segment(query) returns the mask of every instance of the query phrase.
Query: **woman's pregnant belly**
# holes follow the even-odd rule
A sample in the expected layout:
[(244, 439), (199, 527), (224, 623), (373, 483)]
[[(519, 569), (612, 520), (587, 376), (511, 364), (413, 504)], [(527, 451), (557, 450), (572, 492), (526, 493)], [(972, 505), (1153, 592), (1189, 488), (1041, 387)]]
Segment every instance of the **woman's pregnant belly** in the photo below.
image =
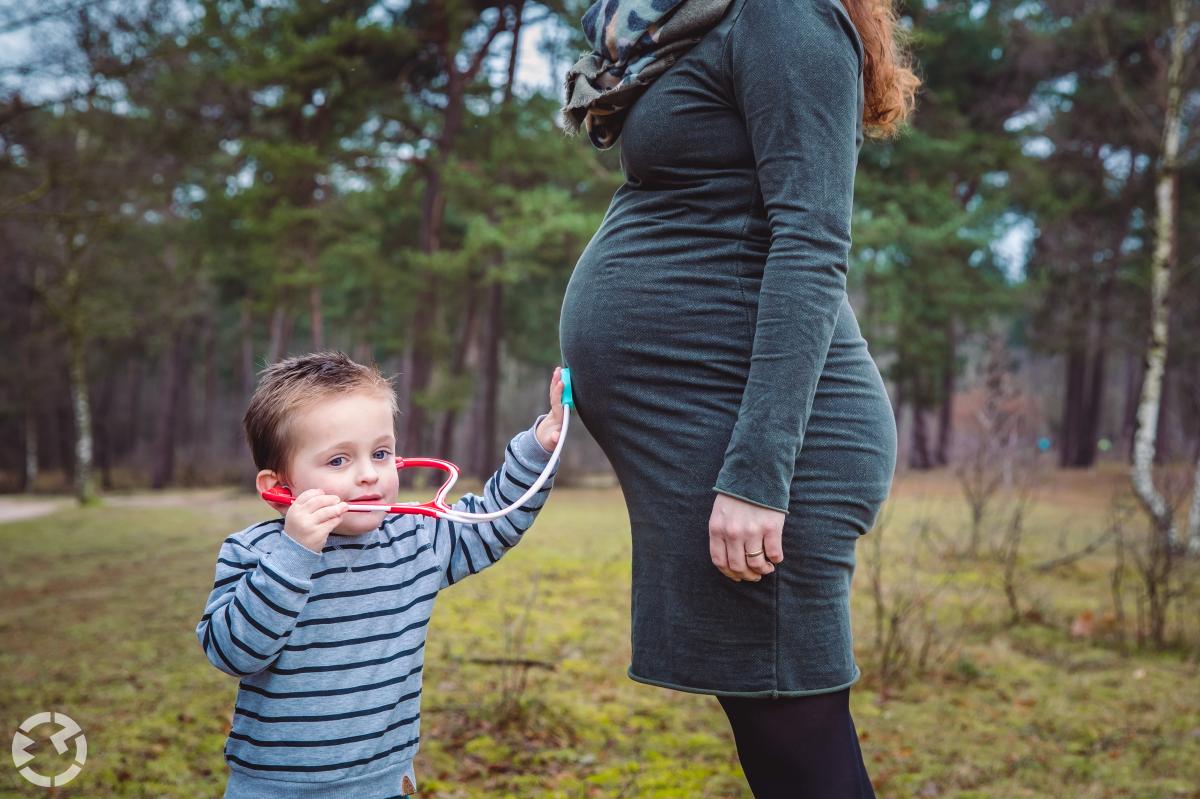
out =
[(565, 292), (560, 321), (560, 338), (569, 367), (592, 370), (598, 363), (622, 377), (637, 378), (669, 368), (674, 371), (697, 366), (687, 362), (707, 358), (717, 368), (742, 364), (751, 341), (751, 310), (738, 277), (756, 257), (757, 248), (740, 237), (745, 221), (730, 215), (722, 225), (689, 212), (674, 194), (670, 203), (652, 192), (619, 191), (604, 221), (579, 258)]
[[(572, 369), (577, 414), (605, 452), (624, 486), (633, 479), (680, 498), (685, 485), (690, 499), (709, 494), (737, 418), (750, 367), (759, 280), (766, 257), (766, 243), (743, 240), (723, 229), (680, 231), (677, 225), (656, 226), (630, 217), (628, 223), (611, 214), (581, 254), (564, 294), (559, 330), (564, 363)], [(809, 416), (792, 487), (792, 503), (822, 501), (852, 491), (859, 496), (857, 517), (872, 516), (890, 486), (895, 456), (895, 428), (888, 397), (848, 301), (844, 299)]]
[[(652, 484), (668, 492), (709, 479), (703, 490), (708, 492), (731, 433), (746, 380), (752, 338), (749, 315), (738, 282), (737, 241), (692, 238), (686, 247), (654, 228), (633, 229), (616, 225), (609, 218), (580, 256), (564, 294), (559, 331), (564, 364), (571, 368), (577, 415), (607, 455), (623, 486)], [(685, 463), (693, 470), (690, 475), (678, 473)]]

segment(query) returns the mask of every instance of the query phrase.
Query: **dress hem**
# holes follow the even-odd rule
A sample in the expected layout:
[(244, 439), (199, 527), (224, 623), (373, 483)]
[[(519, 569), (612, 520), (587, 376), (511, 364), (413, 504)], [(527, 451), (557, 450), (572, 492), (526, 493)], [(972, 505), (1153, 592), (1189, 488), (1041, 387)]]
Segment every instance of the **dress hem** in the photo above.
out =
[(776, 698), (816, 695), (837, 692), (852, 686), (860, 680), (862, 673), (856, 663), (853, 677), (847, 682), (837, 686), (817, 689), (799, 690), (776, 690), (772, 689), (752, 691), (732, 691), (681, 685), (664, 681), (656, 680), (638, 675), (634, 673), (631, 665), (627, 670), (627, 675), (631, 680), (645, 684), (684, 692), (720, 696)]

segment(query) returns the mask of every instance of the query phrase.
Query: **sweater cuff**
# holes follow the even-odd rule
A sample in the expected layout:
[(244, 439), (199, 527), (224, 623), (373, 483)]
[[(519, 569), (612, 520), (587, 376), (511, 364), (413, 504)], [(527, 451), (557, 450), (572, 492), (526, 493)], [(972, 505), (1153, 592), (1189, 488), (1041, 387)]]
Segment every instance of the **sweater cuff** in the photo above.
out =
[(714, 486), (712, 490), (717, 493), (723, 494), (765, 508), (781, 512), (790, 516), (790, 510), (787, 508), (782, 508), (761, 502)]
[(280, 542), (262, 560), (269, 560), (270, 564), (285, 575), (301, 580), (308, 581), (322, 557), (321, 553), (314, 552), (281, 531), (280, 536)]
[(521, 462), (526, 465), (532, 464), (537, 466), (536, 472), (540, 470), (549, 462), (552, 452), (545, 449), (541, 444), (536, 435), (537, 426), (550, 414), (545, 413), (538, 416), (530, 428), (517, 434), (512, 441), (512, 447)]

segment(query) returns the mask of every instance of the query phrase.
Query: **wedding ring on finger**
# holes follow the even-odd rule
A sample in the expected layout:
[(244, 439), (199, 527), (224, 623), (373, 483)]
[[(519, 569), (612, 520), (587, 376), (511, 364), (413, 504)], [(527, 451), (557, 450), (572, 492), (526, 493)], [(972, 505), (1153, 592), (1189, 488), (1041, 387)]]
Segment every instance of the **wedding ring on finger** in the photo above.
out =
[(746, 552), (745, 555), (746, 558), (749, 558), (765, 554), (763, 549), (759, 549), (752, 552)]

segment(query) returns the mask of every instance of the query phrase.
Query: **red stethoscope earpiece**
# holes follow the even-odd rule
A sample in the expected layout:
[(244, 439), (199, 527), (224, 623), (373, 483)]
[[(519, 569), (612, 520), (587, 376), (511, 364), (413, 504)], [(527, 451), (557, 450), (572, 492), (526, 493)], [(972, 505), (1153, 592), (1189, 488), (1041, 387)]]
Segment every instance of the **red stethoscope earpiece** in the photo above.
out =
[[(408, 458), (396, 457), (396, 466), (398, 470), (417, 467), (434, 468), (447, 472), (447, 478), (438, 490), (434, 498), (426, 502), (397, 503), (389, 505), (365, 503), (347, 503), (350, 511), (424, 515), (437, 518), (446, 513), (453, 513), (452, 509), (445, 503), (445, 497), (458, 478), (460, 468), (448, 461), (431, 458)], [(295, 499), (289, 487), (280, 485), (260, 492), (261, 498), (270, 503), (291, 505)]]

